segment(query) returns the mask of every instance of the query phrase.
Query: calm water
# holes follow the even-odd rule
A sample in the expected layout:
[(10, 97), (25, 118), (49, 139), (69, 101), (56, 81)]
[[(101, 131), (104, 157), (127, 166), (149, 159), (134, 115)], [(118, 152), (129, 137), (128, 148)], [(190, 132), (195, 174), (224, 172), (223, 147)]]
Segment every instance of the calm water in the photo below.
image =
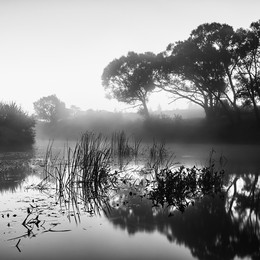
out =
[[(47, 143), (39, 142), (33, 151), (8, 153), (1, 153), (1, 161), (9, 167), (1, 170), (0, 197), (0, 249), (1, 259), (131, 259), (259, 259), (260, 253), (260, 231), (259, 214), (260, 184), (258, 177), (260, 166), (260, 147), (244, 145), (192, 145), (168, 144), (167, 148), (176, 155), (175, 160), (187, 166), (204, 165), (208, 161), (210, 150), (214, 149), (217, 164), (221, 154), (225, 157), (226, 183), (230, 188), (227, 196), (224, 200), (218, 197), (213, 199), (208, 197), (196, 202), (194, 206), (187, 209), (184, 213), (176, 212), (170, 215), (167, 210), (153, 207), (150, 200), (131, 193), (126, 189), (110, 193), (110, 210), (107, 215), (101, 211), (97, 214), (93, 214), (87, 210), (85, 201), (77, 198), (74, 204), (61, 202), (52, 186), (48, 186), (41, 190), (36, 187), (43, 177), (43, 170), (42, 166)], [(56, 142), (53, 150), (63, 152), (64, 142)], [(238, 177), (231, 186), (231, 180)], [(29, 209), (31, 213), (27, 219)], [(26, 219), (26, 225), (22, 224)]]

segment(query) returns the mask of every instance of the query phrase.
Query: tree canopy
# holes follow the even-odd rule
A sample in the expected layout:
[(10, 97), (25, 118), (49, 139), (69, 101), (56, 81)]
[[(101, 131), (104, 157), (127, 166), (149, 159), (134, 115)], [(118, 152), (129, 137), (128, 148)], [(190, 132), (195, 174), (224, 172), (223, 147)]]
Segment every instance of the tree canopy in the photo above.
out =
[(165, 80), (167, 74), (167, 79), (161, 88), (173, 94), (175, 99), (183, 98), (200, 105), (205, 111), (207, 117), (210, 118), (225, 114), (232, 121), (232, 115), (236, 115), (237, 121), (240, 117), (240, 111), (239, 107), (244, 99), (244, 104), (252, 105), (259, 122), (259, 110), (258, 106), (259, 102), (259, 60), (260, 46), (259, 42), (260, 30), (259, 22), (252, 23), (249, 30), (239, 29), (235, 32), (232, 27), (226, 24), (214, 23), (210, 24), (206, 23), (199, 26), (191, 32), (190, 36), (187, 40), (181, 41), (168, 45), (167, 49), (162, 54), (164, 57), (164, 63), (162, 67), (163, 72), (162, 76)]
[(67, 116), (68, 111), (67, 110), (64, 102), (60, 101), (56, 96), (57, 95), (51, 95), (49, 96), (43, 97), (41, 98), (37, 101), (33, 103), (35, 112), (38, 119), (47, 121), (48, 122), (54, 123), (61, 119), (62, 119)]
[(239, 29), (237, 32), (236, 43), (235, 47), (239, 57), (237, 64), (236, 72), (237, 88), (237, 96), (242, 99), (244, 105), (248, 106), (253, 106), (256, 117), (260, 123), (260, 112), (258, 107), (260, 100), (260, 21), (252, 23), (249, 29)]
[(102, 76), (102, 83), (106, 90), (108, 98), (114, 98), (121, 102), (128, 103), (126, 104), (141, 106), (141, 110), (146, 117), (149, 117), (149, 112), (147, 107), (147, 103), (149, 94), (154, 90), (155, 86), (155, 82), (154, 65), (156, 61), (156, 55), (150, 52), (142, 54), (138, 54), (134, 52), (129, 52), (127, 56), (123, 56), (110, 62), (104, 70)]
[(169, 44), (164, 54), (165, 56), (165, 69), (171, 76), (168, 83), (162, 87), (167, 91), (172, 93), (178, 98), (183, 98), (193, 102), (201, 106), (205, 111), (207, 116), (210, 116), (216, 113), (216, 109), (221, 105), (222, 99), (225, 95), (227, 90), (227, 85), (225, 79), (225, 64), (228, 63), (230, 58), (227, 51), (227, 43), (231, 38), (233, 34), (233, 28), (225, 24), (211, 23), (213, 24), (205, 24), (201, 25), (196, 29), (192, 31), (190, 36), (187, 40), (178, 42), (174, 44)]
[(235, 31), (230, 25), (218, 23), (208, 23), (202, 24), (192, 31), (189, 37), (185, 40), (171, 43), (167, 46), (166, 50), (156, 55), (149, 52), (142, 54), (137, 54), (129, 51), (128, 55), (112, 61), (103, 71), (102, 80), (103, 85), (107, 91), (108, 97), (117, 99), (118, 101), (133, 105), (141, 106), (145, 115), (149, 116), (147, 105), (149, 95), (155, 88), (159, 88), (173, 95), (173, 101), (180, 99), (186, 99), (202, 107), (208, 119), (226, 118), (232, 123), (241, 121), (241, 115), (253, 110), (258, 123), (260, 123), (260, 111), (259, 109), (260, 97), (260, 20), (251, 24), (249, 29), (240, 28)]

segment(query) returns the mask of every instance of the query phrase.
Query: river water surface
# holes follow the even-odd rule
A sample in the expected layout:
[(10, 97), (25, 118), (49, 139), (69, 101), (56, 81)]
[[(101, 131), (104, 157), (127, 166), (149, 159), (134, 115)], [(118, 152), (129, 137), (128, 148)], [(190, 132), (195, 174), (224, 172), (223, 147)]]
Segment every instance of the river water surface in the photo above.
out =
[[(167, 144), (166, 148), (176, 156), (174, 160), (188, 167), (206, 165), (213, 148), (217, 164), (220, 157), (224, 166), (226, 187), (230, 189), (225, 197), (206, 197), (196, 202), (194, 206), (188, 207), (184, 213), (176, 211), (169, 214), (168, 210), (153, 206), (151, 201), (126, 189), (119, 190), (111, 194), (111, 207), (107, 210), (89, 211), (84, 200), (78, 198), (73, 204), (59, 199), (54, 185), (44, 186), (37, 186), (44, 177), (43, 166), (47, 142), (37, 142), (33, 150), (18, 152), (2, 152), (0, 160), (1, 164), (0, 195), (0, 259), (141, 259), (260, 259), (260, 224), (259, 220), (260, 182), (258, 178), (260, 167), (260, 146), (249, 145)], [(54, 142), (53, 148), (54, 152), (62, 151), (65, 142)], [(144, 160), (146, 148), (146, 143), (144, 149), (136, 166), (140, 169)]]

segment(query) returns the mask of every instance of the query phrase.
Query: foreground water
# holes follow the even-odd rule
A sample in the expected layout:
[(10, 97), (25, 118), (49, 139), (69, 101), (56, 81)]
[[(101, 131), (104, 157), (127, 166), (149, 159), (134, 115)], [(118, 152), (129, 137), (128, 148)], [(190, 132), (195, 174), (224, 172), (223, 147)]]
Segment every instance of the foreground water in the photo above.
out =
[[(206, 197), (196, 202), (194, 206), (189, 208), (183, 213), (173, 212), (153, 206), (151, 201), (126, 189), (123, 189), (111, 194), (111, 206), (105, 215), (102, 210), (98, 212), (90, 211), (83, 199), (77, 198), (74, 203), (64, 201), (59, 198), (53, 186), (37, 186), (43, 178), (43, 170), (42, 166), (46, 144), (38, 143), (35, 150), (17, 153), (7, 153), (1, 154), (1, 161), (9, 162), (10, 168), (5, 170), (5, 177), (1, 171), (0, 230), (0, 249), (1, 259), (87, 259), (234, 259), (259, 259), (260, 253), (259, 193), (260, 185), (258, 177), (260, 166), (260, 147), (243, 145), (175, 145), (168, 147), (176, 153), (176, 160), (188, 166), (205, 164), (212, 148), (219, 154), (226, 156), (225, 164), (227, 175), (225, 180), (229, 191), (226, 197)], [(62, 150), (63, 144), (59, 142), (53, 149)]]

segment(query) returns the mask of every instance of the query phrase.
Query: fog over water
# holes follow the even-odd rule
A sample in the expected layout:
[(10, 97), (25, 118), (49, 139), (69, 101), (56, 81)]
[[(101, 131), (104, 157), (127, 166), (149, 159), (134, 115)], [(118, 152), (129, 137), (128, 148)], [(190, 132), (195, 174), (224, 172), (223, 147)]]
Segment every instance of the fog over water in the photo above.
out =
[(45, 259), (186, 259), (194, 260), (217, 259), (260, 259), (260, 85), (260, 1), (254, 0), (207, 1), (203, 0), (123, 0), (0, 0), (0, 84), (1, 88), (0, 111), (0, 259), (10, 260)]
[[(44, 1), (38, 0), (7, 1), (3, 0), (0, 4), (0, 31), (1, 38), (0, 45), (0, 68), (2, 72), (2, 76), (0, 80), (2, 101), (15, 101), (27, 111), (33, 113), (33, 102), (44, 96), (55, 94), (69, 106), (74, 105), (84, 110), (93, 109), (120, 110), (129, 106), (115, 101), (107, 100), (101, 85), (101, 76), (104, 68), (113, 60), (127, 54), (130, 50), (141, 54), (149, 50), (156, 54), (165, 50), (168, 44), (186, 39), (194, 28), (203, 23), (212, 22), (227, 23), (236, 29), (241, 27), (248, 28), (250, 23), (259, 19), (259, 1), (255, 0), (244, 1), (240, 0), (223, 1), (209, 1), (199, 0), (195, 2), (187, 0), (183, 1), (161, 0), (126, 1), (114, 0), (87, 1), (77, 0), (73, 1), (65, 0)], [(167, 105), (168, 101), (164, 96), (157, 93), (152, 97), (149, 106), (154, 109), (160, 104), (163, 109), (176, 108), (175, 104)]]

